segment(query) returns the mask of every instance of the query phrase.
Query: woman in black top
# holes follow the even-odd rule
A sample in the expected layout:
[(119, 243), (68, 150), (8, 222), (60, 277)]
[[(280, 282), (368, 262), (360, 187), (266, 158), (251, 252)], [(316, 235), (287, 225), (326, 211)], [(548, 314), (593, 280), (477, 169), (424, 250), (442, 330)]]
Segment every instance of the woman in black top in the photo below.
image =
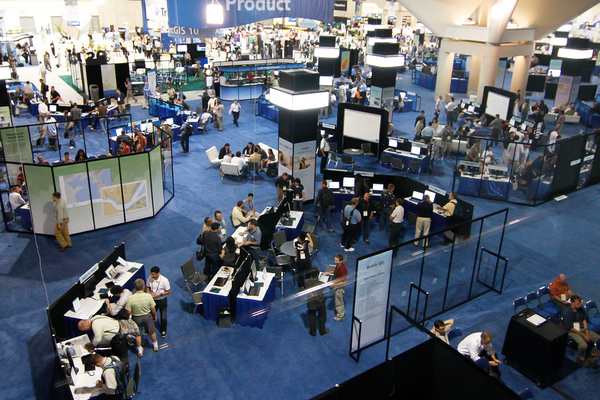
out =
[(83, 149), (79, 149), (76, 154), (75, 161), (82, 161), (87, 160), (87, 157)]
[(237, 247), (234, 240), (231, 236), (226, 239), (220, 256), (222, 261), (222, 265), (227, 266), (235, 266), (237, 258), (237, 254), (236, 253)]
[(295, 239), (294, 246), (296, 251), (295, 264), (299, 288), (303, 289), (305, 285), (304, 281), (306, 277), (311, 268), (310, 248), (313, 248), (313, 243), (311, 235), (303, 232), (302, 231), (296, 240)]

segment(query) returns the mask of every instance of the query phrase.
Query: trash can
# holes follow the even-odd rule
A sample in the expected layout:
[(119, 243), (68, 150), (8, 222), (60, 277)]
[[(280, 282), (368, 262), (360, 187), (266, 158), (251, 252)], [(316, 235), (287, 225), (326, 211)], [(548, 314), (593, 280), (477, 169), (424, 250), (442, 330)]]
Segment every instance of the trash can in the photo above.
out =
[(95, 84), (93, 84), (89, 86), (89, 96), (90, 100), (96, 102), (100, 99), (99, 86)]

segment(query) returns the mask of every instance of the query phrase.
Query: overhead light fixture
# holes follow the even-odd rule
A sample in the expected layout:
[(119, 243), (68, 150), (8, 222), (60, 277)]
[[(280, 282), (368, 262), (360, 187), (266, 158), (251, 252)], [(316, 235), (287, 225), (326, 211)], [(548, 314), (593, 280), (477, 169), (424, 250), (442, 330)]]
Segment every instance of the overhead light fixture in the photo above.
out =
[(316, 47), (314, 50), (314, 56), (318, 57), (319, 58), (338, 58), (340, 53), (340, 52), (339, 48), (335, 47)]
[(212, 0), (212, 3), (207, 5), (206, 12), (206, 20), (208, 24), (215, 25), (222, 25), (224, 22), (224, 11), (223, 6), (219, 4), (218, 0)]
[(295, 111), (309, 110), (323, 108), (329, 106), (329, 92), (325, 90), (320, 90), (300, 92), (295, 92), (279, 87), (272, 87), (269, 92), (269, 101), (276, 106), (284, 108), (288, 110)]
[(557, 37), (552, 37), (550, 40), (550, 44), (553, 46), (561, 46), (563, 47), (567, 45), (567, 38)]
[(583, 49), (563, 48), (558, 49), (558, 57), (562, 58), (575, 59), (591, 59), (594, 53), (593, 49)]
[(369, 54), (366, 58), (366, 63), (371, 66), (380, 67), (399, 67), (404, 65), (405, 59), (404, 55), (394, 55), (386, 56), (373, 54)]

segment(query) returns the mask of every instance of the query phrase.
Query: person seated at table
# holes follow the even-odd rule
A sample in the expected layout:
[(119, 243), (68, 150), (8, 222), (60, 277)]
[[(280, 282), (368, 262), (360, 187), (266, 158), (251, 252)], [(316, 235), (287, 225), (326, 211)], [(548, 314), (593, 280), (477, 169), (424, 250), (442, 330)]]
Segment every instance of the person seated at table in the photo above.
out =
[(223, 147), (220, 149), (219, 154), (219, 159), (223, 159), (225, 155), (229, 153), (230, 151), (230, 145), (229, 143), (225, 143)]
[(127, 141), (121, 141), (120, 144), (120, 150), (121, 150), (123, 155), (126, 155), (131, 153), (131, 149), (129, 145), (125, 142)]
[(485, 165), (492, 164), (492, 165), (496, 164), (496, 159), (492, 149), (492, 145), (488, 145), (486, 150), (483, 152), (481, 157)]
[[(253, 198), (254, 197), (253, 193), (248, 193), (247, 199), (244, 200), (242, 206), (242, 211), (244, 215), (248, 215), (249, 213), (256, 214), (256, 210), (254, 205)], [(253, 217), (258, 218), (256, 215)]]
[(474, 123), (475, 127), (480, 128), (486, 128), (487, 126), (487, 118), (485, 113), (482, 113), (480, 117), (479, 118), (474, 120)]
[(173, 102), (175, 100), (176, 96), (176, 92), (174, 88), (170, 85), (168, 85), (167, 94), (169, 101), (169, 102)]
[(231, 215), (231, 217), (234, 228), (241, 226), (247, 226), (249, 220), (253, 217), (253, 213), (251, 211), (245, 215), (242, 208), (243, 204), (243, 200), (238, 200), (236, 207), (233, 208)]
[(261, 160), (261, 170), (264, 170), (268, 165), (270, 163), (276, 162), (276, 159), (273, 150), (270, 148), (269, 147), (267, 157)]
[(223, 156), (222, 161), (222, 163), (231, 163), (234, 156), (232, 152), (230, 151), (229, 151)]
[(21, 190), (20, 187), (15, 185), (11, 188), (11, 192), (9, 196), (9, 201), (14, 214), (16, 215), (20, 215), (20, 209), (23, 205), (27, 204), (26, 203), (21, 194)]
[(565, 275), (560, 273), (555, 280), (550, 283), (549, 287), (550, 293), (552, 297), (552, 302), (563, 310), (569, 308), (572, 303), (572, 298), (576, 295), (570, 288)]
[(586, 311), (582, 306), (582, 298), (575, 294), (570, 297), (570, 303), (567, 308), (563, 309), (562, 314), (564, 328), (569, 329), (568, 336), (576, 342), (578, 346), (578, 358), (575, 360), (577, 365), (583, 365), (588, 368), (593, 366), (597, 359), (597, 355), (595, 347), (595, 343), (600, 341), (600, 335), (590, 329), (589, 324), (589, 317)]
[(44, 160), (42, 156), (40, 154), (37, 158), (37, 164), (40, 165), (50, 165), (50, 163)]
[(256, 145), (255, 147), (257, 152), (260, 154), (261, 158), (261, 160), (264, 159), (266, 159), (268, 156), (266, 152), (259, 146), (261, 145)]
[(70, 157), (70, 153), (65, 151), (63, 159), (62, 158), (61, 163), (65, 164), (69, 163), (73, 163), (75, 161)]
[(470, 149), (465, 160), (473, 162), (479, 162), (480, 160), (481, 148), (481, 139), (477, 139), (475, 143)]
[(251, 142), (249, 142), (247, 146), (243, 148), (242, 153), (245, 156), (249, 156), (254, 153), (254, 149), (255, 147), (253, 143)]
[(458, 344), (457, 349), (459, 353), (470, 358), (475, 362), (484, 357), (488, 362), (486, 368), (490, 376), (498, 378), (500, 377), (500, 372), (498, 367), (501, 363), (496, 356), (495, 351), (492, 346), (492, 336), (490, 332), (485, 331), (483, 332), (477, 332), (469, 335)]
[(222, 265), (231, 267), (235, 266), (238, 257), (237, 252), (237, 248), (234, 237), (229, 236), (225, 241), (223, 245), (222, 250), (220, 256)]
[(231, 163), (236, 165), (241, 168), (241, 173), (245, 175), (248, 171), (247, 163), (242, 156), (241, 152), (239, 150), (233, 158), (232, 157)]
[(261, 160), (261, 156), (257, 148), (255, 146), (254, 152), (250, 155), (249, 160), (251, 162), (259, 163), (260, 165)]

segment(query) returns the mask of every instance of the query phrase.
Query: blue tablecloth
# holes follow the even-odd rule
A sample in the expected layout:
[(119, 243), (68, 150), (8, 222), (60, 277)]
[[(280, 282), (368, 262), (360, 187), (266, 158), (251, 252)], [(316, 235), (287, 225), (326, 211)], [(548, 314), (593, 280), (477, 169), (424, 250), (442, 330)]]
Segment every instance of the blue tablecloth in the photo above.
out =
[[(73, 318), (64, 316), (66, 339), (68, 339), (76, 337), (86, 333), (79, 330), (78, 327), (78, 323), (82, 320), (79, 318)], [(132, 276), (122, 287), (128, 289), (133, 292), (134, 290), (134, 282), (138, 279), (142, 279), (145, 283), (146, 281), (145, 269), (142, 265)]]
[(21, 218), (21, 224), (23, 228), (24, 229), (28, 231), (32, 231), (32, 227), (31, 212), (29, 208), (23, 208), (23, 207), (19, 209), (19, 214)]
[(479, 197), (508, 200), (510, 188), (510, 182), (481, 179), (477, 178), (463, 177), (461, 176), (459, 179), (457, 192), (461, 194)]
[[(388, 152), (388, 154), (391, 154), (393, 158), (394, 157), (402, 159), (403, 167), (405, 169), (407, 169), (409, 165), (410, 160), (417, 160), (417, 159), (409, 156), (394, 152)], [(419, 161), (421, 172), (425, 172), (428, 170), (430, 162), (430, 156), (428, 155), (417, 161)]]
[[(446, 217), (438, 213), (435, 209), (434, 212), (431, 216), (431, 221), (430, 232), (432, 233), (441, 230), (445, 229), (446, 225)], [(403, 206), (405, 211), (404, 214), (404, 219), (408, 221), (408, 214), (409, 212), (417, 214), (417, 203), (412, 202), (405, 199)]]

